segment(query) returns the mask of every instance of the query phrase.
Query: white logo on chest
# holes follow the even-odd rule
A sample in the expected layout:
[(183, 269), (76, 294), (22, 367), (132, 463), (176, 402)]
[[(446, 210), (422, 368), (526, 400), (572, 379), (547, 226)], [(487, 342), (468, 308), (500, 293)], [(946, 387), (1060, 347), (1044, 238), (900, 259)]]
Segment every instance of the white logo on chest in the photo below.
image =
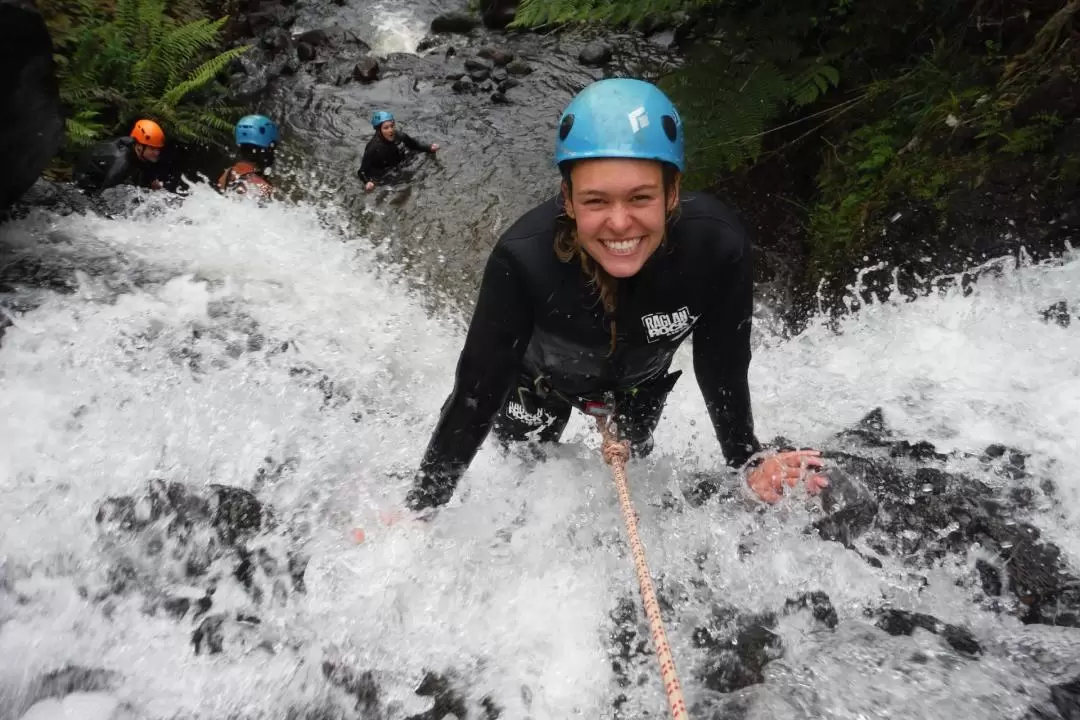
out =
[(684, 334), (689, 331), (699, 316), (691, 316), (687, 306), (671, 313), (656, 313), (648, 315), (642, 317), (642, 322), (645, 328), (649, 343), (660, 339), (676, 337)]

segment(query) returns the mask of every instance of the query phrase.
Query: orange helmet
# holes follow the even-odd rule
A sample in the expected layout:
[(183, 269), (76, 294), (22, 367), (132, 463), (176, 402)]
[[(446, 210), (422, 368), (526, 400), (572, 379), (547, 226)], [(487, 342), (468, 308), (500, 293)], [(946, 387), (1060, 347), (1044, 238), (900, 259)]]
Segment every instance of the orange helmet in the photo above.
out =
[(156, 148), (163, 148), (165, 145), (165, 134), (159, 125), (154, 121), (147, 119), (142, 119), (136, 122), (130, 134), (138, 143)]

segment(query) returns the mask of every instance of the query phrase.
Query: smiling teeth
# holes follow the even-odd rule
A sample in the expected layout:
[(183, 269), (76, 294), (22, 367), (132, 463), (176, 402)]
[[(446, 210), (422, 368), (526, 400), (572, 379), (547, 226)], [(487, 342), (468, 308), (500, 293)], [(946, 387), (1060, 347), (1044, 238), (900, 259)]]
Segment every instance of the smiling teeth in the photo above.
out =
[(638, 237), (633, 239), (614, 241), (607, 240), (603, 241), (606, 248), (611, 252), (615, 254), (630, 254), (636, 249), (642, 238)]

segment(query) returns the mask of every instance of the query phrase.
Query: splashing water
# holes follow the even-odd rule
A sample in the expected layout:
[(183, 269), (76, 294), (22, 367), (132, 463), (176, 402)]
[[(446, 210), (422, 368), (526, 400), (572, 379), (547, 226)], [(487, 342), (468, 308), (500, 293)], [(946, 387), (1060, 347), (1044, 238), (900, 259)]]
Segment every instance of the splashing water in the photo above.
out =
[[(487, 695), (511, 718), (611, 717), (614, 696), (627, 693), (631, 717), (661, 717), (665, 705), (651, 664), (646, 683), (620, 691), (612, 679), (609, 614), (621, 598), (638, 596), (612, 485), (586, 419), (575, 416), (560, 448), (541, 465), (484, 445), (449, 506), (428, 526), (381, 527), (376, 511), (399, 506), (452, 381), (468, 312), (449, 304), (432, 316), (333, 209), (228, 200), (199, 185), (180, 208), (148, 205), (134, 218), (117, 220), (38, 214), (0, 229), (0, 239), (71, 281), (73, 291), (19, 289), (0, 353), (0, 658), (0, 718), (16, 718), (27, 708), (18, 693), (32, 678), (69, 664), (106, 669), (121, 678), (108, 692), (135, 716), (150, 718), (301, 718), (333, 695), (320, 667), (329, 654), (377, 676), (388, 718), (404, 718), (431, 706), (412, 692), (427, 670), (452, 671), (467, 680), (470, 708)], [(658, 501), (692, 470), (716, 468), (721, 460), (685, 351), (676, 364), (686, 370), (660, 423), (655, 455), (628, 468), (653, 573), (700, 582), (669, 633), (688, 700), (710, 695), (693, 677), (698, 654), (689, 633), (714, 600), (753, 611), (774, 609), (795, 593), (821, 589), (830, 596), (841, 621), (835, 633), (821, 634), (791, 618), (779, 624), (785, 655), (767, 666), (765, 683), (742, 690), (753, 718), (1019, 718), (1053, 675), (1077, 667), (1080, 633), (1062, 628), (1032, 627), (977, 609), (943, 565), (921, 590), (896, 561), (875, 570), (844, 547), (802, 534), (809, 512), (797, 496), (763, 513), (741, 499), (670, 513)], [(759, 434), (816, 444), (879, 405), (900, 434), (976, 453), (993, 441), (1030, 451), (1036, 473), (1054, 479), (1066, 501), (1031, 518), (1080, 566), (1080, 482), (1066, 468), (1080, 450), (1080, 340), (1075, 329), (1044, 323), (1039, 310), (1061, 300), (1080, 306), (1080, 258), (1042, 266), (1009, 268), (983, 278), (969, 295), (954, 289), (912, 302), (874, 301), (833, 331), (820, 324), (789, 340), (758, 336), (751, 380)], [(262, 609), (259, 642), (229, 644), (217, 655), (193, 653), (190, 625), (145, 612), (143, 591), (94, 600), (108, 583), (109, 555), (94, 518), (102, 499), (139, 493), (150, 477), (202, 488), (212, 483), (251, 489), (305, 534), (308, 591)], [(872, 598), (885, 598), (971, 629), (989, 652), (979, 661), (961, 661), (925, 636), (889, 637), (871, 627), (860, 611)], [(255, 484), (266, 456), (292, 459), (289, 473)], [(185, 581), (162, 570), (156, 582), (181, 588)], [(749, 541), (761, 549), (741, 560), (739, 546)], [(350, 541), (355, 526), (368, 529), (366, 543)], [(703, 549), (709, 557), (700, 570), (693, 559)]]

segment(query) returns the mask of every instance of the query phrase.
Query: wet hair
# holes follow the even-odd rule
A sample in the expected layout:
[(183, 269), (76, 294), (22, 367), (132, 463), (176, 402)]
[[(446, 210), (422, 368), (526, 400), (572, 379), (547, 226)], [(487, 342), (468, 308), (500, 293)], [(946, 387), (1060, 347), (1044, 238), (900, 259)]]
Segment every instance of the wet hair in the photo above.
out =
[(240, 144), (238, 150), (238, 154), (240, 159), (251, 163), (257, 167), (260, 172), (273, 165), (275, 157), (273, 147), (265, 148), (250, 144)]
[[(569, 262), (576, 258), (580, 264), (583, 272), (589, 277), (590, 284), (595, 286), (607, 320), (610, 327), (610, 346), (609, 353), (613, 353), (616, 345), (616, 323), (614, 315), (617, 304), (617, 279), (608, 274), (587, 252), (577, 238), (576, 223), (565, 211), (556, 218), (554, 245), (556, 256), (563, 262)], [(662, 182), (665, 205), (666, 223), (665, 232), (661, 242), (661, 247), (667, 242), (667, 229), (677, 217), (678, 205), (674, 209), (668, 208), (680, 173), (674, 165), (663, 163), (662, 168)], [(566, 195), (572, 197), (572, 184), (571, 175), (574, 162), (564, 162), (559, 167), (566, 190)]]

